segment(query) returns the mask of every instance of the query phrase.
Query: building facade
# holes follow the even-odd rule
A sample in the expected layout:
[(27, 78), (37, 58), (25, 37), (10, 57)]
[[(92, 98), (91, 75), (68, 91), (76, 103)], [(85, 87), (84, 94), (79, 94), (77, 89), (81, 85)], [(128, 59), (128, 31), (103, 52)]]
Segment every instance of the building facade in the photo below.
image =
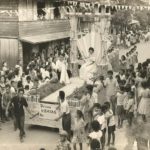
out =
[[(109, 1), (103, 0), (105, 1), (98, 4), (96, 3), (93, 8), (94, 13), (92, 12), (88, 13), (84, 13), (82, 8), (88, 3), (87, 6), (91, 7), (91, 0), (78, 0), (79, 3), (74, 8), (74, 10), (72, 8), (67, 2), (69, 0), (62, 0), (58, 1), (52, 0), (1, 0), (0, 3), (0, 67), (3, 61), (7, 61), (10, 68), (15, 66), (16, 62), (19, 60), (21, 60), (24, 67), (25, 68), (32, 57), (32, 53), (39, 53), (45, 55), (47, 58), (53, 51), (55, 46), (55, 42), (63, 43), (63, 45), (69, 42), (71, 51), (70, 55), (72, 58), (72, 63), (75, 68), (73, 66), (73, 70), (78, 69), (77, 65), (75, 63), (78, 56), (77, 49), (77, 40), (79, 35), (78, 24), (79, 19), (82, 27), (86, 29), (89, 25), (95, 24), (94, 21), (96, 22), (97, 26), (101, 26), (101, 23), (106, 21), (106, 16), (110, 15), (110, 6), (104, 7), (105, 4), (109, 4)], [(76, 9), (76, 8), (80, 2), (80, 10)], [(103, 6), (99, 8), (100, 4)], [(75, 11), (73, 13), (71, 11)]]
[(44, 50), (45, 48), (47, 54), (51, 53), (46, 50), (49, 50), (50, 51), (51, 47), (51, 42), (54, 41), (64, 39), (68, 39), (70, 36), (70, 27), (69, 20), (61, 16), (58, 7), (58, 3), (53, 3), (52, 1), (46, 0), (11, 0), (1, 0), (0, 3), (0, 63), (1, 65), (3, 61), (7, 61), (10, 68), (15, 66), (15, 65), (18, 60), (22, 60), (22, 64), (27, 64), (27, 63), (30, 59), (31, 54), (34, 52), (41, 52), (43, 48)]

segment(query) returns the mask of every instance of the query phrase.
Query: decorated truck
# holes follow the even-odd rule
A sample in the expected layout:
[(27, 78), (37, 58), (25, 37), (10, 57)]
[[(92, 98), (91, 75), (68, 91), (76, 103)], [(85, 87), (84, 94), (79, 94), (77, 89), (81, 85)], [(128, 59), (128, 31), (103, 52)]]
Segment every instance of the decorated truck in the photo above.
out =
[(74, 115), (75, 110), (79, 108), (80, 106), (80, 100), (82, 96), (82, 92), (85, 88), (84, 81), (78, 78), (72, 78), (71, 80), (71, 84), (66, 85), (62, 85), (58, 83), (48, 83), (40, 88), (39, 89), (35, 89), (32, 91), (30, 91), (29, 95), (26, 95), (26, 98), (30, 109), (34, 115), (30, 118), (29, 114), (27, 112), (26, 115), (26, 121), (25, 123), (29, 125), (36, 125), (49, 127), (56, 128), (61, 128), (61, 120), (59, 121), (55, 121), (55, 118), (57, 118), (60, 112), (59, 111), (57, 108), (59, 106), (58, 95), (60, 90), (62, 90), (65, 92), (67, 101), (68, 101), (73, 117)]

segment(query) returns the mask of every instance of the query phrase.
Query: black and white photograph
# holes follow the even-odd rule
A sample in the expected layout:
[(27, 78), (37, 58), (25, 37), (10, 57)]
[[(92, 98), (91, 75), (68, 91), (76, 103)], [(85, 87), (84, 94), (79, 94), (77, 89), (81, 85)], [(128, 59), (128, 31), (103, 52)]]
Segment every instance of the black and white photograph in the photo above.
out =
[(0, 0), (0, 150), (150, 150), (150, 0)]

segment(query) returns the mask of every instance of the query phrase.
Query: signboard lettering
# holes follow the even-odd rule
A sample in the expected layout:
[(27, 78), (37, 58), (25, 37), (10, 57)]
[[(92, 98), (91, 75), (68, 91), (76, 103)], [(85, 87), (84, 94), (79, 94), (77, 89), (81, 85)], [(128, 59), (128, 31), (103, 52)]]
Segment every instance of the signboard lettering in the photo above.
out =
[(56, 110), (58, 106), (59, 105), (50, 104), (40, 103), (40, 113), (39, 114), (40, 118), (44, 119), (53, 120), (57, 117), (58, 117), (58, 111)]

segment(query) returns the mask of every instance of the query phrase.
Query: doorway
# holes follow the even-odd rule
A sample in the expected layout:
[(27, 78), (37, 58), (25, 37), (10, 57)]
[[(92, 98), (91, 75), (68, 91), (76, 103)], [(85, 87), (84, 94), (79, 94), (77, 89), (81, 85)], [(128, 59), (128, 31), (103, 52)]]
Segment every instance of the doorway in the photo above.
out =
[(23, 48), (23, 70), (25, 71), (27, 67), (27, 66), (31, 60), (32, 58), (32, 45), (28, 43), (23, 42), (22, 44)]
[(47, 59), (48, 55), (48, 43), (40, 43), (39, 46), (39, 53), (43, 62)]

